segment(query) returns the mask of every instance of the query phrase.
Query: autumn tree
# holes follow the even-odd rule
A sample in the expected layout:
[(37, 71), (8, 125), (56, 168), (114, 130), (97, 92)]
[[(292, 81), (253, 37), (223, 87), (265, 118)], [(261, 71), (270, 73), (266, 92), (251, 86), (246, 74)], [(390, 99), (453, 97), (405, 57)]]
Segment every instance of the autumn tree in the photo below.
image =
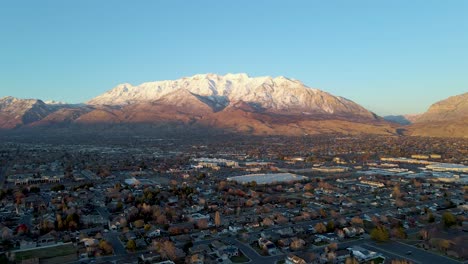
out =
[(392, 228), (391, 233), (392, 237), (394, 237), (400, 239), (404, 239), (408, 236), (407, 235), (404, 229), (400, 226), (401, 227), (396, 227)]
[(380, 225), (372, 229), (370, 235), (372, 239), (380, 242), (384, 242), (389, 240), (389, 235), (388, 231), (385, 227)]
[(221, 225), (221, 217), (219, 211), (216, 211), (214, 221), (216, 227), (222, 226)]
[(327, 231), (327, 227), (322, 223), (320, 222), (316, 224), (314, 228), (317, 233), (325, 233)]
[(295, 238), (295, 240), (294, 238), (290, 245), (291, 250), (295, 251), (298, 250), (302, 249), (305, 245), (305, 241), (304, 240), (299, 238)]
[(351, 219), (351, 224), (354, 226), (358, 226), (362, 227), (363, 225), (363, 220), (358, 216), (356, 216)]
[(429, 232), (425, 229), (423, 229), (419, 231), (419, 237), (423, 240), (428, 240), (429, 238)]
[(135, 251), (136, 249), (136, 242), (133, 240), (129, 240), (126, 245), (126, 248), (131, 251)]
[(199, 230), (200, 229), (207, 229), (208, 227), (208, 220), (203, 218), (204, 219), (199, 219), (196, 224)]
[(336, 251), (338, 248), (338, 244), (336, 243), (332, 243), (327, 246), (327, 247), (329, 251)]
[(99, 248), (105, 253), (103, 254), (109, 255), (107, 254), (112, 254), (113, 250), (112, 246), (107, 241), (103, 240), (102, 239), (99, 243)]
[(163, 259), (168, 259), (173, 261), (177, 259), (176, 249), (175, 245), (170, 241), (165, 240), (167, 241), (162, 242), (158, 241), (154, 241), (152, 244), (151, 249), (159, 253)]
[(326, 218), (327, 216), (327, 212), (322, 208), (321, 207), (319, 213), (321, 217), (322, 218)]
[(270, 217), (265, 217), (262, 222), (262, 225), (265, 226), (270, 226), (274, 225), (274, 221), (269, 218)]
[(435, 218), (432, 212), (429, 212), (427, 218), (429, 223), (431, 223), (435, 222)]
[(354, 257), (348, 257), (347, 259), (346, 257), (345, 264), (359, 264), (359, 261)]
[(400, 185), (399, 187), (399, 185), (395, 185), (393, 189), (393, 190), (392, 194), (393, 198), (397, 199), (401, 197)]
[(447, 251), (450, 247), (451, 246), (451, 242), (449, 240), (445, 239), (441, 239), (438, 244), (439, 247), (442, 251), (447, 252)]
[(455, 217), (452, 213), (448, 212), (444, 212), (442, 216), (442, 221), (445, 227), (449, 228), (456, 224), (457, 222)]

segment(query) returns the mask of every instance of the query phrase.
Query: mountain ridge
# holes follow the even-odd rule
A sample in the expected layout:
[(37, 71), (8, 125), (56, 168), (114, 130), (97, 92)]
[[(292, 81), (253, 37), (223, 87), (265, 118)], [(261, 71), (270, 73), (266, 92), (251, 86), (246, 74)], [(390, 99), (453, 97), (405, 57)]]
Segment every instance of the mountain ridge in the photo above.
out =
[(349, 99), (332, 95), (326, 92), (306, 86), (302, 82), (282, 76), (276, 77), (265, 76), (259, 77), (249, 77), (246, 73), (221, 75), (213, 74), (200, 74), (175, 80), (168, 80), (152, 82), (146, 82), (136, 86), (126, 83), (118, 85), (112, 89), (88, 101), (88, 105), (118, 105), (123, 106), (131, 104), (146, 102), (153, 102), (176, 90), (181, 89), (189, 91), (214, 109), (221, 109), (226, 107), (231, 103), (242, 101), (272, 112), (283, 112), (287, 111), (295, 114), (303, 112), (308, 112), (326, 114), (345, 114), (359, 115), (366, 118), (375, 118), (374, 114)]
[[(199, 74), (175, 80), (148, 82), (135, 86), (127, 83), (121, 84), (83, 104), (69, 104), (58, 102), (45, 103), (37, 99), (21, 99), (6, 97), (0, 99), (0, 129), (42, 128), (57, 127), (65, 129), (69, 127), (80, 128), (104, 125), (110, 129), (115, 125), (132, 127), (138, 124), (184, 127), (189, 131), (197, 127), (210, 128), (242, 133), (264, 135), (297, 135), (327, 133), (342, 133), (349, 134), (366, 133), (386, 135), (417, 135), (430, 136), (432, 132), (438, 136), (446, 136), (442, 129), (432, 126), (429, 132), (424, 132), (424, 122), (403, 126), (389, 122), (351, 100), (309, 87), (299, 81), (281, 76), (277, 77), (250, 77), (246, 74)], [(458, 125), (465, 126), (463, 119), (450, 125), (450, 136), (457, 130)], [(454, 110), (441, 101), (435, 104), (440, 111), (449, 109)], [(460, 106), (466, 104), (466, 98), (455, 99)], [(413, 119), (412, 114), (403, 118)], [(439, 114), (442, 116), (447, 119), (445, 114)], [(433, 113), (438, 111), (427, 111)]]
[(468, 92), (459, 95), (455, 95), (439, 101), (431, 105), (427, 111), (418, 117), (410, 128), (410, 134), (416, 136), (426, 136), (449, 137), (461, 137), (468, 138)]

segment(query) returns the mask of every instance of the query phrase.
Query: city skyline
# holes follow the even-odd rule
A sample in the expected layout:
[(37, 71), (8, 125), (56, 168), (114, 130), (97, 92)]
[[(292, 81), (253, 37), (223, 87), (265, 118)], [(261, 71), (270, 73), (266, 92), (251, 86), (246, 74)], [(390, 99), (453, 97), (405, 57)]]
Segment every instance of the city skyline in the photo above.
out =
[(426, 111), (430, 105), (445, 98), (466, 92), (468, 81), (464, 76), (468, 66), (468, 37), (464, 30), (468, 24), (465, 14), (468, 6), (466, 2), (460, 1), (441, 3), (435, 1), (389, 2), (355, 1), (310, 2), (299, 1), (292, 4), (279, 1), (255, 2), (239, 1), (221, 4), (214, 1), (187, 3), (179, 1), (163, 2), (141, 2), (131, 5), (121, 1), (96, 3), (84, 0), (79, 3), (52, 1), (37, 3), (30, 1), (27, 6), (16, 3), (3, 3), (0, 12), (0, 27), (5, 37), (0, 44), (1, 71), (0, 97), (9, 96), (76, 103), (88, 101), (122, 83), (140, 84), (146, 82), (177, 79), (202, 73), (246, 73), (252, 76), (284, 76), (302, 81), (307, 86), (345, 97), (380, 115), (420, 113)]

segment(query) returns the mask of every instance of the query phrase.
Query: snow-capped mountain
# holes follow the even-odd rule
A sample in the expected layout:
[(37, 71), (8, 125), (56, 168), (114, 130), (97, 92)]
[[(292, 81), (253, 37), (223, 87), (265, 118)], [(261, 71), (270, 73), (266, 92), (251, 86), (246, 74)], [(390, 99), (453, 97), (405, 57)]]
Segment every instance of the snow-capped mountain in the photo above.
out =
[(200, 74), (176, 80), (149, 82), (134, 86), (127, 83), (121, 84), (109, 91), (89, 101), (89, 105), (114, 105), (123, 106), (141, 103), (156, 102), (171, 94), (174, 105), (187, 97), (186, 93), (180, 93), (181, 97), (174, 96), (178, 90), (183, 90), (192, 94), (216, 111), (221, 110), (230, 105), (241, 101), (250, 104), (256, 108), (271, 112), (312, 114), (351, 115), (357, 117), (374, 118), (374, 114), (355, 103), (342, 97), (338, 97), (317, 89), (310, 88), (299, 81), (286, 78), (282, 76), (273, 78), (268, 76), (254, 78), (242, 73), (222, 75), (212, 74)]
[(201, 74), (170, 81), (160, 81), (144, 83), (136, 86), (129, 84), (122, 84), (82, 105), (55, 103), (46, 104), (39, 100), (3, 99), (3, 106), (0, 110), (0, 128), (7, 129), (18, 127), (31, 128), (49, 128), (56, 127), (62, 129), (72, 126), (75, 133), (78, 129), (104, 125), (107, 129), (115, 125), (122, 127), (128, 125), (133, 129), (139, 124), (152, 126), (175, 127), (184, 131), (190, 131), (195, 128), (209, 129), (213, 128), (225, 131), (267, 135), (296, 135), (326, 133), (359, 133), (396, 134), (396, 125), (392, 125), (361, 106), (345, 98), (332, 95), (326, 92), (308, 87), (299, 81), (283, 77), (250, 77), (245, 74), (229, 74), (225, 75), (207, 74)]

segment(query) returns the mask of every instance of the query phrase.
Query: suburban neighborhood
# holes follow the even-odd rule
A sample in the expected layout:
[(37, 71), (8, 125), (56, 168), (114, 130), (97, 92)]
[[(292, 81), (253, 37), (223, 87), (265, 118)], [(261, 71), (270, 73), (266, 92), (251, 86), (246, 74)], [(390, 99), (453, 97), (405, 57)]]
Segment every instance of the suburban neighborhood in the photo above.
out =
[(271, 137), (258, 144), (248, 139), (239, 140), (238, 144), (218, 142), (195, 145), (188, 141), (136, 139), (133, 145), (106, 146), (79, 144), (49, 145), (35, 142), (27, 143), (2, 142), (0, 155), (2, 188), (0, 213), (2, 242), (0, 248), (2, 262), (21, 263), (306, 263), (464, 263), (468, 261), (467, 241), (468, 221), (467, 189), (468, 178), (467, 141), (450, 139), (432, 145), (429, 138), (347, 137), (318, 137), (297, 139), (286, 142), (282, 137)]

